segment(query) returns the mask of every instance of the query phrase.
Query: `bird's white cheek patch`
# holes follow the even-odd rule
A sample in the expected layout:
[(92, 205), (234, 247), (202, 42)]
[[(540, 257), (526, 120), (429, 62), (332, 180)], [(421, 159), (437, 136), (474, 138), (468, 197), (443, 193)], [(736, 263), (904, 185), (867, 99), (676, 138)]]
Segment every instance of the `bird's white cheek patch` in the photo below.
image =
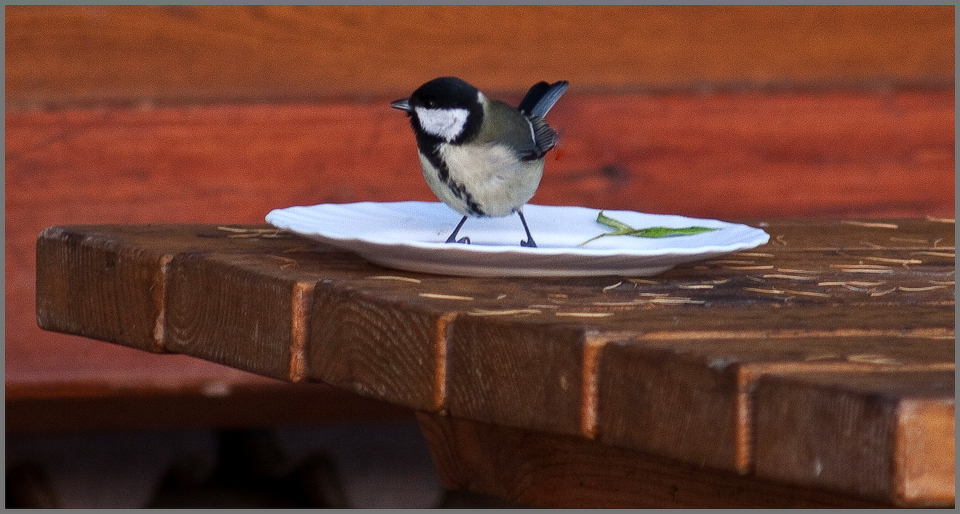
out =
[(457, 138), (462, 132), (466, 122), (469, 112), (465, 109), (433, 109), (420, 107), (416, 107), (415, 109), (421, 128), (426, 132), (442, 139), (448, 142)]

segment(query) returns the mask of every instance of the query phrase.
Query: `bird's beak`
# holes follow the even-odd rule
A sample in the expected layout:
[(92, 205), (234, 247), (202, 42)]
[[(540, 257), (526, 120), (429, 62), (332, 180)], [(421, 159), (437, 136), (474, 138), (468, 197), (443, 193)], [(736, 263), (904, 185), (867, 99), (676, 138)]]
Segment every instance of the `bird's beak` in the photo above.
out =
[(412, 112), (412, 107), (410, 106), (408, 97), (391, 102), (390, 107), (408, 112)]

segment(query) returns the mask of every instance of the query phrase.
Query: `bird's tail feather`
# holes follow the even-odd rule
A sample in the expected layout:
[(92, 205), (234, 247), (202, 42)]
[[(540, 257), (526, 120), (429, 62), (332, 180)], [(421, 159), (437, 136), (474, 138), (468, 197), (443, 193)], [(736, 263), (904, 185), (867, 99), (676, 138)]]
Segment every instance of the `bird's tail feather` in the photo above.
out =
[(518, 106), (518, 110), (534, 116), (543, 117), (553, 106), (568, 88), (568, 81), (561, 81), (551, 84), (543, 81), (533, 85)]

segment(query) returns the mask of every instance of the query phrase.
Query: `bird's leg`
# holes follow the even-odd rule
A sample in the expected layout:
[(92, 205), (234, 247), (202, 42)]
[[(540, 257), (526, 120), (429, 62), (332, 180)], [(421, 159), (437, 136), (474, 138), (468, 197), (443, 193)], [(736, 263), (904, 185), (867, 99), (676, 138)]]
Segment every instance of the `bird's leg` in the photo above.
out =
[(536, 248), (537, 246), (533, 239), (521, 210), (516, 211), (519, 216), (524, 228), (527, 237), (527, 241), (521, 241), (520, 244), (521, 246), (526, 247)]
[(446, 241), (446, 243), (452, 243), (454, 242), (467, 244), (471, 243), (468, 237), (461, 238), (460, 240), (456, 240), (456, 237), (459, 231), (462, 227), (466, 220), (467, 220), (468, 216), (463, 216), (463, 217), (455, 229), (451, 234)]

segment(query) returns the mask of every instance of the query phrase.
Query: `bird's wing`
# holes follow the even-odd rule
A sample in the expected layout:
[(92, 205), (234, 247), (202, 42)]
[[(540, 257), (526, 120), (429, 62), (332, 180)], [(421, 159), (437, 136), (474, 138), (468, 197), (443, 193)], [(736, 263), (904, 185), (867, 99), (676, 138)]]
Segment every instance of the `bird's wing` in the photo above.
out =
[(543, 118), (536, 116), (529, 117), (534, 135), (534, 143), (536, 150), (530, 158), (537, 159), (542, 157), (550, 150), (556, 146), (558, 138), (557, 134), (546, 122)]

